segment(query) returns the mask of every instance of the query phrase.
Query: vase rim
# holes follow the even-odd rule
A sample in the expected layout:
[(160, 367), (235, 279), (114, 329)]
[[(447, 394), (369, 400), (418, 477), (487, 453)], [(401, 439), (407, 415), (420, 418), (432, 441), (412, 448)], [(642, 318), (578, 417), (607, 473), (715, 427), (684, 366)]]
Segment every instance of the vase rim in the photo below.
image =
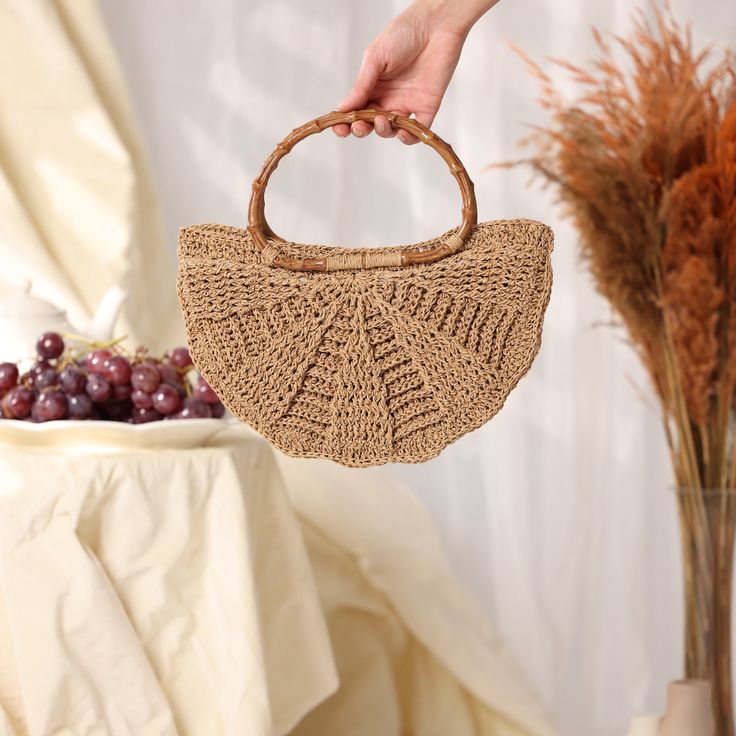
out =
[(669, 686), (683, 686), (692, 687), (707, 688), (711, 687), (710, 681), (705, 679), (693, 678), (680, 678), (682, 679), (673, 680), (668, 683)]
[(711, 496), (716, 496), (723, 495), (728, 496), (732, 495), (736, 496), (736, 487), (718, 488), (705, 488), (697, 487), (677, 486), (675, 485), (670, 488), (676, 493), (682, 495), (691, 494)]

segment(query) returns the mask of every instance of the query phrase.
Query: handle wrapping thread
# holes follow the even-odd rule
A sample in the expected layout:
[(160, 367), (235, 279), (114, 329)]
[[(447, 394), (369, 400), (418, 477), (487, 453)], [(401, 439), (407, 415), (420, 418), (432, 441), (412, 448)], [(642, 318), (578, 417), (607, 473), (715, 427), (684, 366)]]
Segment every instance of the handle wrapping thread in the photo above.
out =
[(400, 251), (371, 253), (366, 251), (352, 253), (342, 253), (329, 256), (326, 260), (327, 264), (327, 271), (373, 268), (382, 267), (393, 267), (402, 265), (402, 255)]
[(281, 255), (281, 251), (273, 242), (268, 242), (264, 248), (261, 252), (261, 256), (262, 260), (265, 264), (270, 266), (274, 264), (275, 259)]

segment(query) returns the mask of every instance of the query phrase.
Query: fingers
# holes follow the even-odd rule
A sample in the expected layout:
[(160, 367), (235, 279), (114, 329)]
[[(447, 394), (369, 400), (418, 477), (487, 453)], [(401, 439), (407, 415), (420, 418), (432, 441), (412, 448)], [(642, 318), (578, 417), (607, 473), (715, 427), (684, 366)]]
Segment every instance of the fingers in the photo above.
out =
[(364, 121), (355, 121), (351, 126), (351, 130), (352, 134), (356, 137), (361, 138), (365, 137), (371, 133), (373, 129), (372, 125)]
[[(400, 141), (406, 145), (413, 145), (419, 142), (419, 139), (406, 130), (396, 128), (396, 136)], [(410, 113), (401, 112), (403, 113), (399, 113), (405, 117), (409, 117)]]
[(363, 121), (357, 121), (351, 125), (345, 124), (339, 124), (332, 126), (332, 130), (339, 138), (345, 138), (352, 134), (359, 138), (365, 137), (371, 133), (373, 129), (372, 125)]
[(339, 124), (332, 126), (332, 130), (339, 138), (347, 138), (351, 133), (356, 137), (361, 138), (365, 137), (371, 133), (373, 129), (372, 125), (364, 121), (357, 121), (351, 125), (345, 124)]
[(390, 138), (395, 136), (397, 132), (392, 126), (387, 118), (383, 115), (376, 117), (374, 124), (374, 129), (379, 136), (383, 138)]
[[(337, 109), (345, 112), (359, 109), (373, 105), (381, 107), (380, 100), (375, 99), (372, 95), (377, 81), (383, 68), (375, 52), (369, 47), (364, 54), (360, 70), (353, 86), (348, 94)], [(340, 124), (333, 126), (333, 132), (339, 137), (344, 138), (351, 134), (359, 138), (367, 137), (375, 128), (378, 135), (383, 138), (398, 137), (401, 142), (407, 145), (413, 145), (419, 142), (418, 138), (406, 130), (394, 128), (386, 116), (378, 116), (372, 125), (365, 121), (357, 121), (351, 124)], [(431, 127), (437, 110), (431, 110), (415, 114), (416, 120), (427, 128)], [(399, 111), (393, 110), (397, 114), (405, 116), (409, 114), (406, 110)]]
[[(380, 137), (385, 138), (397, 137), (403, 143), (407, 145), (413, 145), (419, 142), (418, 138), (405, 130), (393, 127), (386, 116), (378, 116), (375, 120), (373, 125), (365, 121), (356, 121), (352, 125), (344, 124), (339, 124), (332, 127), (333, 132), (339, 137), (344, 138), (351, 134), (359, 138), (367, 137), (374, 129)], [(425, 114), (415, 115), (419, 122), (429, 127), (435, 115)], [(400, 115), (406, 115), (405, 113), (398, 111), (393, 111)]]
[[(418, 138), (405, 130), (393, 127), (387, 118), (383, 116), (378, 116), (374, 123), (374, 127), (378, 135), (383, 138), (388, 138), (396, 136), (401, 142), (407, 145), (413, 145), (420, 142)], [(415, 115), (415, 119), (425, 127), (430, 128), (436, 114), (434, 113), (420, 113)], [(407, 112), (394, 110), (395, 113), (404, 116), (408, 116)]]
[(390, 138), (396, 136), (399, 130), (393, 127), (387, 116), (377, 116), (373, 124), (362, 121), (358, 121), (352, 124), (351, 128), (352, 134), (360, 138), (367, 136), (373, 129), (381, 138)]
[[(404, 144), (411, 145), (418, 142), (420, 140), (405, 130), (393, 127), (389, 120), (386, 116), (380, 115), (376, 117), (372, 126), (364, 121), (359, 121), (352, 124), (351, 130), (354, 135), (361, 138), (367, 136), (373, 129), (381, 138), (387, 138), (398, 137)], [(395, 114), (406, 116), (406, 113), (394, 110)]]
[(364, 121), (357, 121), (351, 125), (345, 124), (339, 124), (332, 126), (332, 130), (339, 138), (347, 138), (351, 133), (356, 137), (361, 138), (365, 137), (371, 133), (373, 129), (372, 125)]
[[(413, 145), (419, 142), (419, 138), (409, 133), (408, 131), (401, 130), (397, 132), (397, 136), (405, 145)], [(435, 116), (435, 112), (429, 113), (422, 112), (415, 115), (416, 120), (427, 128), (430, 128)]]
[(396, 136), (399, 140), (406, 145), (413, 145), (419, 142), (419, 139), (407, 131), (402, 129), (397, 132)]

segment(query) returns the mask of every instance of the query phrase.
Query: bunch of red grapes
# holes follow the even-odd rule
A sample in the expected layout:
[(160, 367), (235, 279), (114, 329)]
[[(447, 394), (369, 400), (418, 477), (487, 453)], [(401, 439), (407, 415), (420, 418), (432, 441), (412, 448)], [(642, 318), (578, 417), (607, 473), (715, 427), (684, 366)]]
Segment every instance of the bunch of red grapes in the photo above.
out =
[(106, 420), (138, 424), (165, 419), (221, 418), (226, 410), (214, 391), (194, 368), (188, 350), (183, 347), (173, 348), (161, 359), (150, 357), (146, 348), (138, 348), (134, 355), (127, 354), (114, 343), (102, 347), (91, 345), (89, 350), (80, 355), (78, 350), (67, 349), (63, 337), (55, 332), (46, 332), (36, 342), (37, 359), (26, 373), (21, 375), (16, 364), (9, 362), (0, 363), (0, 418), (42, 422), (64, 419), (80, 420), (91, 419)]

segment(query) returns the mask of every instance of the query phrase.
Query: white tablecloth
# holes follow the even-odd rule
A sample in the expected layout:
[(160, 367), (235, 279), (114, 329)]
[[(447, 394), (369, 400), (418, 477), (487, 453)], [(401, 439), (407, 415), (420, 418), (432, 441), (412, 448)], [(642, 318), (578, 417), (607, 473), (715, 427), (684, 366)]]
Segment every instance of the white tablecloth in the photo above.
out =
[(81, 734), (304, 736), (451, 736), (551, 733), (536, 703), (488, 625), (452, 577), (422, 506), (407, 492), (377, 471), (347, 470), (326, 461), (293, 460), (277, 453), (246, 427), (209, 424), (203, 437), (170, 439), (166, 424), (146, 433), (104, 436), (92, 425), (23, 433), (20, 445), (16, 423), (0, 424), (0, 734), (43, 736)]

